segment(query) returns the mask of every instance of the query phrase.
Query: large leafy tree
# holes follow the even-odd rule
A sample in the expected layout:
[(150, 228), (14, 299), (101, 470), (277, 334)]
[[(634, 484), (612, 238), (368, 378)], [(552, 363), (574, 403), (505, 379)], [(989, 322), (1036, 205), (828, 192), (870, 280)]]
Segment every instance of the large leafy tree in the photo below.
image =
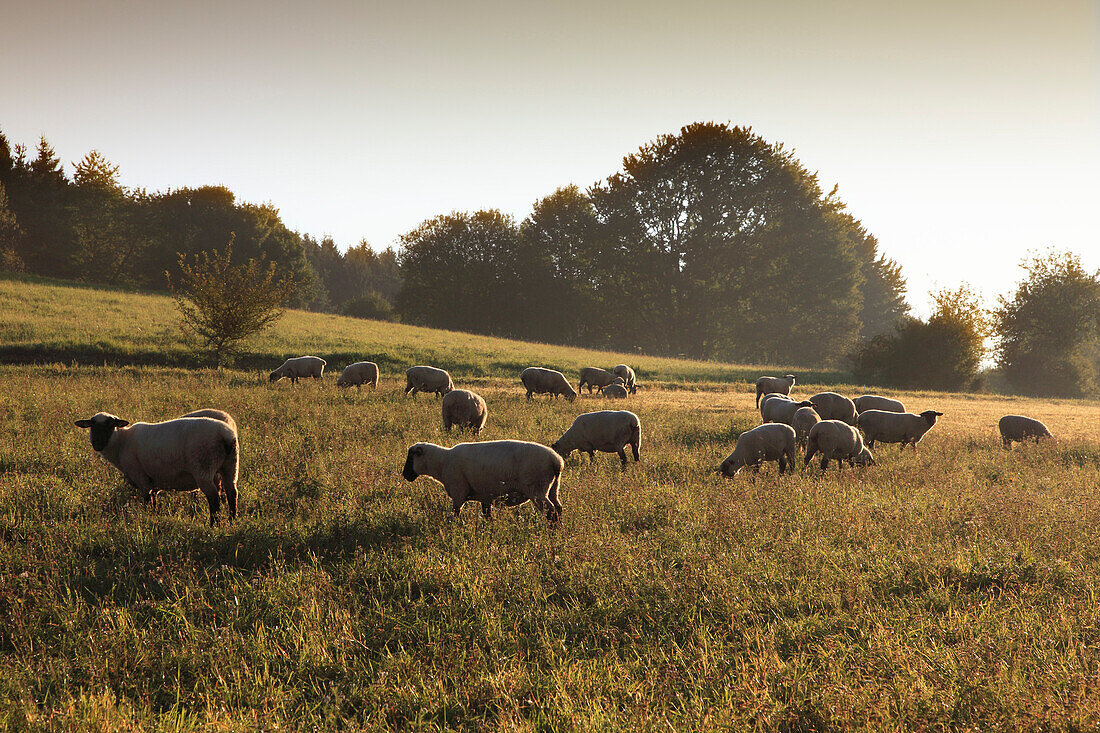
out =
[(1027, 274), (1010, 298), (1001, 297), (994, 315), (998, 338), (997, 361), (1012, 387), (1024, 393), (1046, 396), (1075, 396), (1094, 395), (1100, 392), (1100, 273), (1087, 271), (1077, 255), (1069, 252), (1036, 254), (1021, 265)]

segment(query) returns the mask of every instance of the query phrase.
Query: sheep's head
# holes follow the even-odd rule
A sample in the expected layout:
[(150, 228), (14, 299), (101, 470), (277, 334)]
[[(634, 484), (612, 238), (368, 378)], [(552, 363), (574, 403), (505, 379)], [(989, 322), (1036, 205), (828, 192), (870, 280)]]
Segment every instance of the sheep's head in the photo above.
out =
[(869, 466), (875, 464), (875, 459), (872, 452), (866, 447), (864, 447), (858, 456), (856, 456), (853, 460), (854, 465), (861, 466)]
[(554, 442), (550, 447), (558, 454), (564, 459), (567, 459), (573, 451), (564, 449), (561, 444), (561, 440), (559, 440)]
[(796, 376), (792, 374), (788, 374), (784, 376), (784, 379), (789, 381), (792, 386), (793, 386), (796, 380)]
[(270, 373), (269, 378), (270, 382), (278, 381), (282, 376), (280, 370), (275, 370)]
[(422, 464), (427, 444), (423, 443), (417, 443), (409, 448), (406, 461), (401, 475), (408, 481), (412, 482), (420, 475), (424, 473)]
[(718, 473), (722, 475), (730, 478), (734, 477), (737, 473), (744, 465), (742, 461), (735, 459), (732, 455), (724, 460), (719, 468)]
[(105, 449), (116, 429), (127, 426), (129, 422), (106, 412), (99, 412), (93, 418), (77, 420), (74, 424), (78, 427), (90, 430), (90, 440), (93, 448), (98, 452)]
[(928, 424), (931, 426), (935, 424), (938, 417), (943, 415), (944, 413), (933, 410), (927, 410), (919, 414), (928, 422)]
[(577, 392), (570, 388), (569, 392), (564, 394), (565, 398), (570, 402), (576, 401), (577, 396)]

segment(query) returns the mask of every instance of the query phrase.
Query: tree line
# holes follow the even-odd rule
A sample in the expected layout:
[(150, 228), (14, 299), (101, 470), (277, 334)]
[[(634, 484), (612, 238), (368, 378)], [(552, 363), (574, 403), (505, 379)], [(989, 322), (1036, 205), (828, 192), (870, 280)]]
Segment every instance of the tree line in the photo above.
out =
[(768, 142), (746, 127), (697, 122), (646, 144), (623, 159), (622, 169), (589, 187), (566, 186), (537, 201), (521, 222), (499, 211), (454, 212), (429, 219), (401, 237), (398, 248), (376, 252), (365, 241), (342, 252), (330, 237), (316, 239), (287, 229), (274, 206), (240, 203), (226, 187), (208, 186), (152, 194), (118, 185), (118, 169), (94, 150), (74, 164), (70, 179), (44, 136), (32, 156), (0, 134), (0, 269), (161, 291), (201, 257), (220, 252), (219, 268), (256, 263), (287, 294), (283, 305), (538, 341), (707, 359), (813, 365), (848, 365), (860, 382), (907, 387), (958, 389), (974, 386), (992, 336), (999, 372), (1015, 391), (1067, 395), (1100, 392), (1100, 279), (1070, 253), (1047, 253), (1025, 263), (1026, 279), (989, 312), (966, 287), (934, 294), (936, 310), (927, 320), (910, 316), (902, 269), (880, 251), (876, 238), (783, 145)]

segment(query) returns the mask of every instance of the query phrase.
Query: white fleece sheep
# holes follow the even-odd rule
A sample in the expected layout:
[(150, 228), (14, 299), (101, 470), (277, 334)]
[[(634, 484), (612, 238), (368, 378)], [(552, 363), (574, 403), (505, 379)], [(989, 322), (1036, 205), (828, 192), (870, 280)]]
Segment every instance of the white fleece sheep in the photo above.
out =
[(1052, 438), (1053, 436), (1045, 424), (1038, 420), (1020, 415), (1005, 415), (999, 421), (998, 426), (1004, 448), (1011, 449), (1012, 442), (1023, 442), (1033, 438), (1037, 443), (1040, 438)]
[(826, 470), (829, 460), (835, 460), (842, 470), (844, 461), (848, 461), (850, 465), (873, 465), (874, 456), (864, 444), (862, 436), (856, 428), (841, 420), (830, 419), (821, 421), (812, 427), (808, 435), (806, 445), (805, 465), (807, 466), (816, 454), (821, 454), (821, 470)]
[(368, 361), (361, 361), (350, 364), (343, 369), (337, 381), (337, 387), (348, 387), (355, 386), (361, 390), (361, 385), (368, 384), (372, 389), (377, 387), (379, 379), (379, 369), (376, 363)]
[(161, 490), (202, 491), (208, 500), (211, 526), (217, 523), (219, 507), (219, 481), (226, 495), (230, 520), (236, 518), (239, 457), (237, 432), (225, 421), (209, 417), (185, 417), (158, 423), (130, 423), (109, 413), (101, 412), (89, 419), (76, 420), (76, 427), (90, 429), (91, 446), (105, 459), (120, 470), (128, 482), (136, 488), (147, 503), (155, 503), (155, 493)]
[(270, 373), (269, 380), (274, 382), (284, 378), (289, 378), (292, 383), (297, 383), (299, 379), (308, 377), (318, 379), (323, 379), (323, 371), (327, 361), (315, 356), (302, 356), (288, 359), (278, 368)]
[(858, 413), (873, 409), (890, 412), (904, 413), (906, 410), (902, 402), (897, 400), (877, 395), (863, 395), (854, 399), (853, 402)]
[(560, 520), (562, 506), (559, 501), (560, 479), (565, 460), (547, 446), (523, 441), (501, 440), (476, 443), (462, 443), (450, 448), (428, 443), (417, 443), (409, 448), (402, 476), (410, 482), (424, 474), (440, 482), (451, 499), (455, 517), (466, 501), (479, 501), (485, 518), (491, 518), (491, 505), (500, 500), (507, 506), (518, 506), (530, 500), (554, 524)]
[(487, 407), (484, 399), (479, 395), (469, 390), (459, 389), (447, 393), (442, 400), (442, 418), (445, 431), (450, 432), (452, 426), (458, 426), (460, 430), (469, 428), (473, 430), (475, 435), (479, 434), (487, 419)]
[(797, 409), (791, 417), (789, 423), (795, 430), (797, 443), (801, 448), (805, 448), (808, 435), (811, 429), (822, 420), (816, 411), (812, 406), (804, 406)]
[(629, 366), (625, 364), (620, 364), (613, 367), (612, 372), (623, 379), (626, 387), (631, 394), (637, 393), (636, 375), (634, 370)]
[(454, 389), (453, 381), (447, 371), (434, 367), (421, 365), (411, 367), (406, 370), (407, 383), (405, 390), (406, 397), (410, 392), (414, 396), (419, 392), (434, 393), (440, 396), (447, 394)]
[(773, 393), (764, 395), (757, 405), (763, 422), (769, 422), (764, 418), (765, 412), (765, 405), (771, 400), (778, 400), (788, 402), (795, 402), (797, 401), (787, 395)]
[(601, 389), (613, 383), (618, 377), (613, 373), (603, 369), (595, 367), (585, 367), (580, 370), (579, 377), (578, 392), (587, 386), (590, 395), (594, 389)]
[(571, 427), (550, 447), (565, 459), (575, 450), (587, 453), (593, 461), (595, 452), (618, 453), (624, 470), (627, 465), (626, 445), (631, 447), (635, 462), (640, 461), (640, 421), (637, 415), (628, 411), (605, 410), (582, 414), (575, 419)]
[(789, 425), (796, 411), (802, 408), (810, 407), (814, 407), (813, 403), (806, 401), (797, 402), (778, 399), (771, 399), (764, 402), (761, 409), (762, 413), (762, 418), (765, 423), (781, 423)]
[(913, 446), (914, 450), (924, 434), (936, 424), (937, 417), (944, 414), (933, 410), (927, 410), (919, 414), (890, 412), (879, 410), (867, 410), (858, 416), (857, 425), (863, 431), (868, 448), (873, 448), (876, 441), (884, 443), (900, 443), (902, 449), (908, 444)]
[(794, 429), (788, 425), (776, 423), (766, 423), (743, 433), (739, 436), (734, 450), (720, 466), (719, 473), (731, 478), (744, 467), (749, 466), (758, 470), (761, 463), (768, 461), (778, 461), (780, 473), (787, 471), (793, 472), (796, 459), (796, 437)]
[(603, 388), (600, 392), (605, 397), (615, 399), (625, 399), (628, 395), (627, 388), (622, 384), (618, 383), (614, 383)]
[(537, 367), (527, 367), (521, 374), (521, 380), (527, 392), (527, 399), (531, 399), (533, 394), (550, 394), (552, 400), (561, 395), (571, 402), (576, 399), (577, 393), (571, 386), (565, 376), (559, 371)]
[(782, 377), (761, 376), (756, 382), (756, 403), (758, 406), (763, 395), (776, 393), (785, 395), (789, 394), (795, 382), (795, 375), (788, 374)]
[(238, 432), (237, 424), (233, 417), (224, 411), (213, 408), (206, 408), (198, 410), (180, 416), (184, 418), (195, 417), (205, 417), (215, 419), (224, 422), (232, 428), (234, 432)]
[(808, 398), (815, 408), (822, 420), (840, 420), (851, 425), (856, 425), (856, 408), (852, 400), (835, 392), (822, 392)]

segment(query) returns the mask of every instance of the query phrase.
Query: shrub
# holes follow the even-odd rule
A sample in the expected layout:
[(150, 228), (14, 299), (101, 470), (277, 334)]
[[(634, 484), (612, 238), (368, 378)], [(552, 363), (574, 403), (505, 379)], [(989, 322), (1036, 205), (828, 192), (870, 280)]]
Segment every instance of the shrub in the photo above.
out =
[(343, 315), (366, 319), (389, 321), (398, 320), (392, 304), (375, 291), (369, 291), (362, 296), (346, 301), (342, 309)]

